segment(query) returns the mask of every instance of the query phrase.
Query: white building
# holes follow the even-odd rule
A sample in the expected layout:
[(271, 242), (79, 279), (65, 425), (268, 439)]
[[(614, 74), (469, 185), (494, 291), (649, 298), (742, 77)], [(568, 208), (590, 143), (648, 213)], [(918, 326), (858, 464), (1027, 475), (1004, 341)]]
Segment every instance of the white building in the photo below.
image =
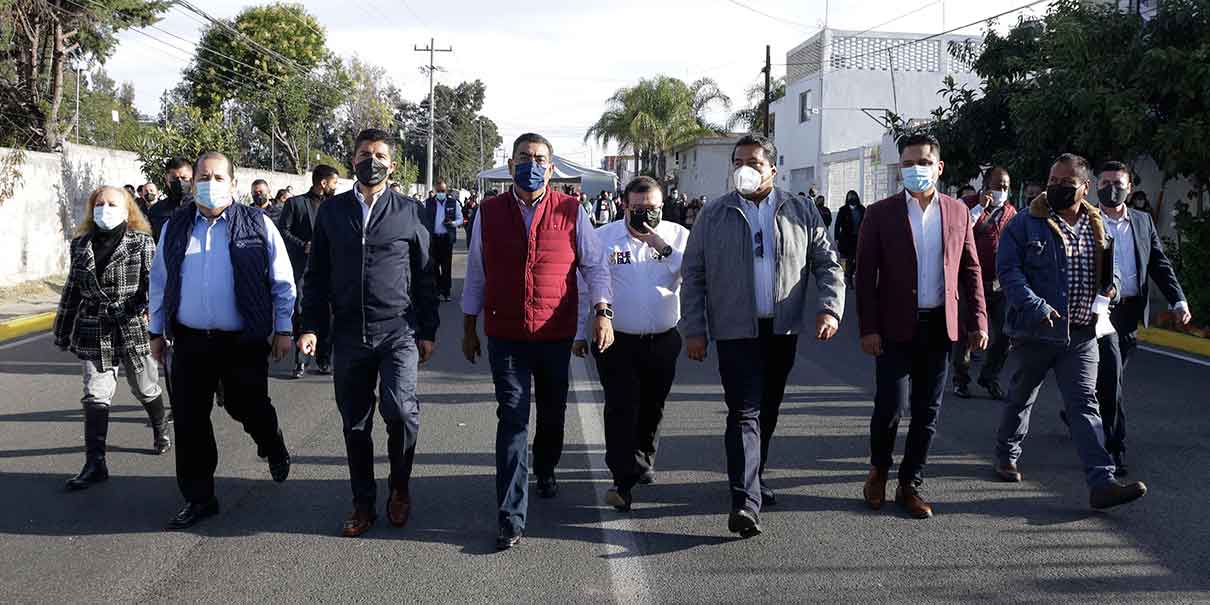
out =
[(839, 209), (848, 190), (856, 190), (867, 203), (879, 200), (897, 188), (898, 170), (892, 167), (898, 156), (886, 157), (881, 141), (887, 130), (883, 118), (891, 110), (906, 120), (923, 120), (944, 103), (938, 93), (944, 86), (944, 77), (952, 75), (958, 84), (977, 89), (980, 82), (968, 65), (959, 64), (949, 54), (949, 43), (981, 44), (979, 37), (949, 35), (921, 41), (927, 34), (860, 32), (825, 29), (787, 53), (786, 96), (770, 107), (776, 115), (774, 137), (780, 157), (777, 186), (793, 192), (806, 191), (811, 187), (827, 197), (828, 207)]
[(731, 134), (731, 135), (701, 138), (691, 144), (675, 148), (671, 154), (672, 164), (670, 172), (675, 175), (679, 191), (692, 198), (704, 195), (711, 200), (721, 196), (732, 189), (731, 181), (732, 165), (731, 155), (735, 144), (744, 134)]

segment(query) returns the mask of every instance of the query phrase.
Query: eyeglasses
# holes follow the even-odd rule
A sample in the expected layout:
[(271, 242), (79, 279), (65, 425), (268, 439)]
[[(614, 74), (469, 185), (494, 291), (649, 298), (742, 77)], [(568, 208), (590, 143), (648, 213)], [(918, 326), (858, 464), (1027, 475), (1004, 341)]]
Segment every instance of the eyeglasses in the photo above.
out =
[(763, 230), (756, 232), (754, 237), (755, 245), (754, 253), (756, 258), (764, 259), (764, 243)]

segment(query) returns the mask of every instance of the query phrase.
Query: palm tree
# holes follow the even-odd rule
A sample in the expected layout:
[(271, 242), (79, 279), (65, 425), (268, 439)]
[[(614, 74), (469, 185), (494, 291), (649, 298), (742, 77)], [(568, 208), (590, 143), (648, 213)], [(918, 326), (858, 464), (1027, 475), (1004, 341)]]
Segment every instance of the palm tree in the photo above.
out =
[(660, 153), (702, 137), (723, 132), (722, 128), (710, 122), (705, 113), (715, 104), (721, 105), (724, 110), (730, 110), (730, 100), (712, 79), (702, 78), (688, 85), (676, 78), (659, 75), (653, 79), (642, 79), (635, 86), (618, 89), (607, 101), (608, 107), (595, 124), (587, 130), (584, 140), (594, 139), (602, 145), (617, 143), (620, 153), (633, 153), (639, 158), (639, 171), (662, 172), (662, 166), (656, 167), (656, 158)]
[[(764, 90), (764, 84), (763, 80), (748, 87), (744, 94), (750, 106), (739, 110), (731, 115), (726, 125), (730, 131), (742, 127), (749, 132), (762, 132), (764, 125), (764, 111), (765, 107)], [(776, 102), (786, 95), (786, 82), (784, 76), (773, 79), (770, 86), (770, 103)], [(770, 132), (772, 132), (772, 124), (770, 124)]]

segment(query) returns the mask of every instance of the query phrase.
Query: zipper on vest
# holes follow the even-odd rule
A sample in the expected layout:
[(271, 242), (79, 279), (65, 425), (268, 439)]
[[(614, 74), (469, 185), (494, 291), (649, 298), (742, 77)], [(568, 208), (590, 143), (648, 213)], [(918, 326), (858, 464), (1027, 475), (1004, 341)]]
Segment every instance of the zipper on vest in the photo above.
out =
[(366, 263), (365, 255), (366, 237), (365, 232), (366, 226), (364, 226), (361, 235), (361, 281), (360, 286), (361, 290), (360, 295), (361, 300), (359, 305), (361, 313), (362, 324), (361, 328), (363, 344), (369, 344), (367, 330), (365, 309), (366, 299), (365, 267)]

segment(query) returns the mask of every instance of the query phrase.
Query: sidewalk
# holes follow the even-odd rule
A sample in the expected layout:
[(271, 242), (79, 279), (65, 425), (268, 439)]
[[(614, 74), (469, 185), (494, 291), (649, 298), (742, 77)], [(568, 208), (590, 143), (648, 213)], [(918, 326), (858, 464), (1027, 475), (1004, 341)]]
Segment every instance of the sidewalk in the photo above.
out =
[(65, 276), (54, 277), (0, 289), (0, 341), (15, 339), (33, 333), (48, 330), (53, 326), (54, 313), (57, 307)]

